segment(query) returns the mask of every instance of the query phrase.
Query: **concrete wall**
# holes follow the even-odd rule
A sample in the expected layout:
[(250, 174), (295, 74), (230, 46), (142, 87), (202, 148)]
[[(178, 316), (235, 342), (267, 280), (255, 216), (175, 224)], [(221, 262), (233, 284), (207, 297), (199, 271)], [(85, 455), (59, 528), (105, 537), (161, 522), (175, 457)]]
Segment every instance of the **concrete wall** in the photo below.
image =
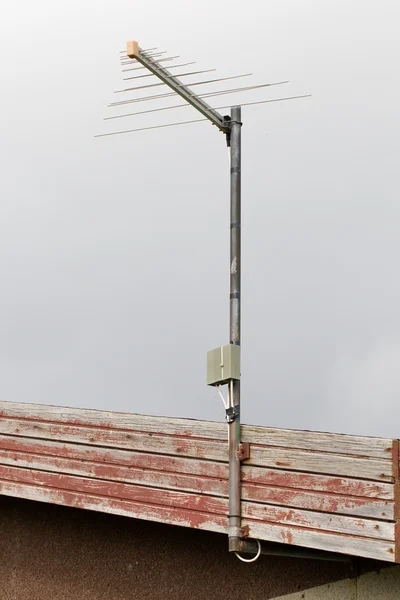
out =
[[(259, 562), (246, 566), (227, 553), (227, 540), (225, 536), (109, 515), (4, 497), (0, 497), (0, 600), (154, 600), (158, 598), (180, 600), (228, 599), (265, 600), (278, 597), (296, 600), (336, 599), (389, 600), (400, 598), (398, 571), (383, 571), (380, 576), (367, 575), (359, 581), (357, 593), (365, 595), (354, 596), (355, 582), (349, 583), (350, 567), (345, 564), (261, 556)], [(375, 589), (375, 596), (367, 595), (370, 589)], [(364, 568), (376, 566), (366, 562)]]
[(400, 566), (395, 566), (378, 572), (374, 572), (355, 578), (317, 587), (304, 591), (282, 596), (275, 600), (399, 600), (400, 596)]

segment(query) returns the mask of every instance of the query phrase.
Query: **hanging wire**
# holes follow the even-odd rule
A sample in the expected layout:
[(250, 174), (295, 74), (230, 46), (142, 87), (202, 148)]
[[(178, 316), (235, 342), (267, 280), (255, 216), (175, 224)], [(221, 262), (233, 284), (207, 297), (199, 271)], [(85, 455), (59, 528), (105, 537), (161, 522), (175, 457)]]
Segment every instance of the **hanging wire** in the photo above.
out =
[[(109, 117), (104, 118), (104, 120), (109, 120), (137, 115), (151, 113), (156, 112), (191, 106), (187, 103), (182, 103), (182, 104), (152, 109), (121, 115), (117, 115)], [(257, 86), (251, 86), (244, 88), (239, 88), (235, 90), (227, 91), (226, 92), (232, 93), (245, 90), (246, 91), (254, 89), (258, 89), (266, 87), (270, 87), (274, 86), (288, 83), (288, 81), (279, 82), (259, 85)], [(214, 94), (217, 95), (223, 92), (219, 92)], [(199, 97), (203, 97), (201, 94)], [(210, 97), (209, 95), (206, 96)]]
[[(94, 138), (106, 137), (116, 135), (128, 134), (129, 133), (141, 131), (156, 129), (182, 125), (195, 123), (208, 121), (207, 117), (206, 118), (198, 119), (173, 123), (134, 129), (95, 135)], [(257, 104), (261, 104), (275, 102), (298, 99), (306, 98), (311, 96), (311, 93), (306, 95), (294, 96), (284, 98), (272, 99), (268, 100), (245, 103), (241, 104), (241, 106), (248, 106)], [(215, 110), (229, 108), (232, 106), (228, 105), (224, 106), (215, 107)]]
[(229, 409), (228, 408), (228, 403), (225, 399), (222, 393), (219, 385), (215, 386), (215, 387), (223, 403), (225, 410)]
[(234, 553), (239, 560), (246, 563), (252, 563), (257, 561), (261, 554), (261, 551), (262, 549), (260, 541), (257, 539), (256, 541), (258, 545), (258, 549), (256, 555), (251, 558), (247, 559), (241, 556), (238, 552), (234, 552)]

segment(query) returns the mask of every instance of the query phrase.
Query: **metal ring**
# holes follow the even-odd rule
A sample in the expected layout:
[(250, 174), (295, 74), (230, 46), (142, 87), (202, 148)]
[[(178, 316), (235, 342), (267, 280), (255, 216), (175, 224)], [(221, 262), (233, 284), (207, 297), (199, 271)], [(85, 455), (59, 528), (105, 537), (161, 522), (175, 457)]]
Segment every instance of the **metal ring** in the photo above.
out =
[(242, 562), (249, 563), (255, 562), (259, 557), (261, 553), (261, 544), (259, 540), (257, 539), (256, 541), (258, 545), (258, 549), (257, 553), (254, 557), (250, 559), (246, 559), (241, 556), (236, 552), (234, 553), (238, 559), (242, 561)]

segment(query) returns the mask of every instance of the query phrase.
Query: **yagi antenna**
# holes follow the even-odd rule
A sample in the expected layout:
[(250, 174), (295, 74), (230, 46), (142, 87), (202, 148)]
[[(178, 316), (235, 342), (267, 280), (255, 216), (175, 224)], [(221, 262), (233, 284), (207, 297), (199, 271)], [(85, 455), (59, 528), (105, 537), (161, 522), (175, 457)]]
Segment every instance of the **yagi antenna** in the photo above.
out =
[[(155, 47), (141, 49), (137, 42), (128, 42), (126, 50), (119, 52), (122, 67), (131, 67), (121, 69), (123, 73), (131, 72), (133, 76), (123, 77), (123, 81), (151, 78), (149, 83), (143, 81), (143, 85), (116, 90), (114, 93), (121, 94), (135, 93), (134, 97), (110, 103), (109, 107), (113, 108), (135, 103), (151, 102), (179, 96), (185, 101), (172, 106), (160, 106), (150, 109), (106, 117), (107, 121), (121, 118), (166, 111), (190, 106), (198, 111), (205, 118), (201, 121), (209, 121), (225, 134), (229, 145), (230, 129), (229, 124), (230, 116), (223, 116), (217, 112), (224, 107), (216, 108), (208, 104), (208, 100), (215, 97), (261, 90), (265, 88), (290, 83), (287, 81), (255, 84), (236, 88), (218, 89), (208, 92), (204, 90), (203, 86), (251, 76), (251, 73), (193, 81), (184, 84), (179, 78), (198, 75), (214, 71), (216, 69), (207, 69), (195, 71), (187, 71), (174, 74), (170, 70), (195, 64), (195, 61), (172, 64), (166, 67), (161, 63), (174, 61), (178, 56), (164, 56), (167, 52)], [(94, 137), (104, 137), (110, 135), (117, 135), (165, 127), (171, 127), (199, 121), (195, 120), (174, 122), (165, 124), (100, 134)], [(302, 95), (252, 102), (239, 102), (243, 106), (258, 104), (304, 98), (309, 95)], [(140, 93), (145, 90), (165, 86), (169, 87), (171, 91), (166, 93), (146, 95)], [(191, 88), (201, 86), (201, 91), (196, 94)], [(136, 75), (135, 71), (143, 71)], [(151, 77), (157, 81), (152, 82)]]
[[(251, 75), (247, 74), (192, 82), (185, 85), (179, 78), (209, 72), (209, 70), (182, 73), (175, 75), (162, 64), (175, 59), (179, 56), (165, 57), (165, 52), (155, 48), (141, 49), (136, 41), (128, 41), (126, 51), (120, 51), (120, 61), (122, 66), (135, 65), (122, 72), (144, 70), (146, 74), (125, 78), (125, 80), (154, 76), (157, 82), (119, 90), (118, 93), (139, 92), (152, 87), (167, 86), (171, 91), (166, 93), (140, 96), (112, 103), (108, 106), (113, 108), (133, 103), (158, 100), (179, 96), (183, 102), (170, 106), (159, 106), (146, 110), (108, 117), (105, 120), (138, 116), (137, 115), (169, 110), (190, 106), (200, 113), (200, 118), (101, 134), (95, 137), (105, 137), (188, 124), (209, 121), (225, 136), (230, 152), (230, 327), (229, 344), (208, 352), (207, 359), (207, 384), (215, 387), (223, 399), (228, 427), (229, 480), (229, 511), (228, 528), (229, 552), (251, 552), (255, 545), (244, 539), (245, 533), (241, 525), (241, 461), (250, 457), (249, 445), (241, 443), (240, 414), (240, 355), (241, 333), (241, 130), (242, 126), (241, 106), (228, 104), (220, 107), (212, 107), (207, 100), (220, 96), (249, 92), (287, 83), (283, 81), (272, 83), (263, 83), (237, 88), (220, 89), (196, 94), (191, 87), (217, 83)], [(256, 105), (304, 98), (310, 95), (303, 95), (272, 99), (258, 99), (242, 103), (243, 106)], [(226, 402), (220, 390), (221, 385), (227, 385), (227, 397)], [(171, 69), (194, 64), (194, 62), (170, 65)], [(218, 110), (224, 110), (230, 107), (230, 115), (222, 114)], [(257, 560), (259, 553), (251, 560)]]

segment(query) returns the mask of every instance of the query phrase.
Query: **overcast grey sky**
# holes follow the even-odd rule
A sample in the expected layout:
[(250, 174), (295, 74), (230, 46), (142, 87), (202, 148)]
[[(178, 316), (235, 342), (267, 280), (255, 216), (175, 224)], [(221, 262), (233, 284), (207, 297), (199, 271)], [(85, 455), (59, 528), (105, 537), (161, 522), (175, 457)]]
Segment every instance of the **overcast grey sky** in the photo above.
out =
[[(256, 0), (182, 1), (71, 0), (67, 2), (3, 0), (0, 30), (1, 91), (0, 266), (1, 288), (0, 335), (0, 396), (3, 400), (46, 403), (223, 420), (222, 403), (205, 384), (206, 350), (228, 342), (228, 308), (229, 162), (223, 135), (207, 123), (94, 140), (97, 133), (197, 117), (190, 108), (106, 123), (107, 105), (122, 85), (118, 54), (128, 39), (137, 39), (142, 47), (158, 46), (202, 69), (216, 67), (220, 77), (253, 71), (252, 83), (290, 80), (290, 84), (231, 97), (234, 103), (312, 92), (312, 98), (243, 109), (243, 261), (242, 420), (255, 424), (393, 436), (400, 435), (400, 284), (397, 265), (400, 249), (399, 155), (399, 5), (396, 0)], [(214, 107), (230, 103), (226, 96), (213, 102)], [(219, 84), (226, 89), (248, 80)]]

